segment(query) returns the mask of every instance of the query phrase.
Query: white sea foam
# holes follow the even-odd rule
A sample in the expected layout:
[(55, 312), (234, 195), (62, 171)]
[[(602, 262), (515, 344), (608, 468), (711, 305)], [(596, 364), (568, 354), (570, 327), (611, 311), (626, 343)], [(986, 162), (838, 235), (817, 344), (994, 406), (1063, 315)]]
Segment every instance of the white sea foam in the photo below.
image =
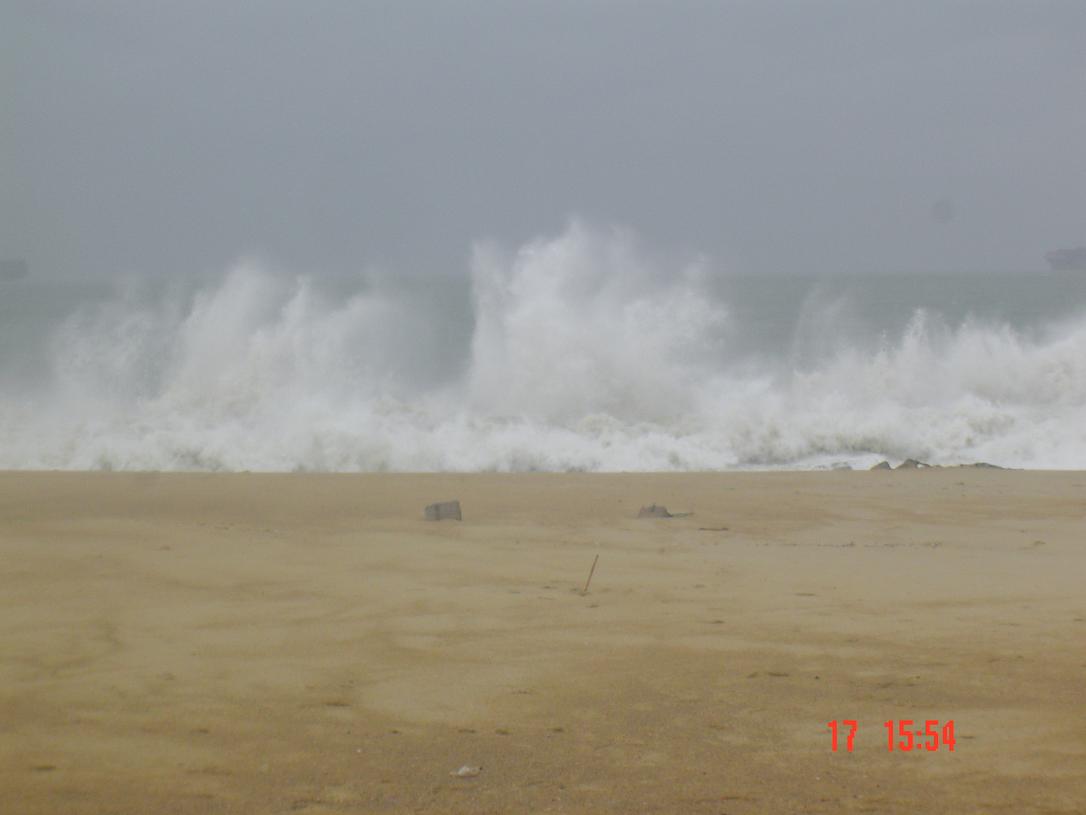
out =
[(802, 354), (757, 356), (732, 352), (751, 325), (710, 290), (703, 266), (653, 261), (628, 232), (598, 232), (575, 223), (557, 237), (541, 239), (508, 253), (493, 245), (476, 246), (471, 264), (471, 340), (457, 346), (441, 301), (422, 303), (413, 291), (369, 283), (335, 298), (315, 281), (272, 274), (246, 263), (194, 294), (131, 292), (76, 312), (53, 335), (49, 379), (41, 388), (0, 393), (0, 467), (81, 469), (372, 470), (652, 470), (822, 466), (841, 461), (864, 467), (881, 458), (918, 457), (938, 464), (986, 460), (1009, 466), (1086, 468), (1086, 318), (1029, 330), (968, 319), (949, 326), (938, 314), (919, 310), (902, 331), (876, 342), (850, 337), (842, 309), (830, 303), (807, 307), (793, 331)]

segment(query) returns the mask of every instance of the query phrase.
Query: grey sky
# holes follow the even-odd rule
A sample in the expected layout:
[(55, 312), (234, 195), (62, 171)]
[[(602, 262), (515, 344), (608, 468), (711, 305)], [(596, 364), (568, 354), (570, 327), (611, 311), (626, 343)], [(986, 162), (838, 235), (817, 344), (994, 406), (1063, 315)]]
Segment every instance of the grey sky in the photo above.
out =
[(750, 272), (1040, 269), (1045, 249), (1086, 242), (1086, 2), (753, 2), (745, 3), (491, 2), (57, 2), (0, 0), (0, 256), (25, 256), (39, 274), (212, 271), (253, 252), (298, 272), (384, 267), (413, 272), (462, 272), (476, 237), (515, 242), (560, 229), (570, 215), (633, 227), (650, 245), (706, 254), (716, 266)]

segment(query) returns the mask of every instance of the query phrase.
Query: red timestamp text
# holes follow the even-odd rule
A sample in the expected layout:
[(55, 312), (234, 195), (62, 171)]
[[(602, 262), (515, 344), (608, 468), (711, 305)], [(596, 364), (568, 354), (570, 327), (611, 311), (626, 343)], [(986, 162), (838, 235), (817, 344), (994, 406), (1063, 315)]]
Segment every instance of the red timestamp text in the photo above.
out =
[[(882, 724), (887, 732), (887, 747), (890, 752), (897, 750), (903, 752), (917, 750), (936, 751), (945, 746), (949, 752), (954, 752), (956, 741), (954, 733), (954, 719), (942, 723), (938, 720), (924, 720), (922, 730), (914, 720), (888, 720)], [(826, 724), (831, 732), (831, 750), (837, 752), (842, 743), (846, 751), (852, 752), (859, 727), (857, 720), (834, 720)]]

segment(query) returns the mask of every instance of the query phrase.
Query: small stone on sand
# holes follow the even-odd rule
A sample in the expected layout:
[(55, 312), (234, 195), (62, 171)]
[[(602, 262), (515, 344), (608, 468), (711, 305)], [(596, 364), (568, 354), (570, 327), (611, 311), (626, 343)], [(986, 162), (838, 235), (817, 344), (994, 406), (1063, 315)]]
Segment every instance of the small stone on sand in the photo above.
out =
[(458, 500), (440, 502), (427, 505), (424, 511), (424, 516), (427, 521), (437, 521), (449, 519), (458, 521), (462, 520), (462, 516), (460, 504)]

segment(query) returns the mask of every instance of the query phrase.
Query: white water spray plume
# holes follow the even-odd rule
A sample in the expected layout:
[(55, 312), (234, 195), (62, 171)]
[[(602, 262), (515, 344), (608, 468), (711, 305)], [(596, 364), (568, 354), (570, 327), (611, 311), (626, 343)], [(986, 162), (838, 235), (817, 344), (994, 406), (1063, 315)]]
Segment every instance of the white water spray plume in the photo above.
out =
[(512, 253), (484, 243), (473, 251), (469, 293), (429, 280), (403, 286), (371, 276), (334, 287), (319, 278), (289, 278), (246, 263), (194, 291), (143, 285), (75, 308), (31, 354), (42, 363), (29, 375), (0, 377), (0, 468), (56, 469), (334, 471), (710, 470), (732, 468), (804, 468), (916, 457), (938, 464), (989, 460), (1006, 466), (1068, 468), (1086, 466), (1086, 315), (1024, 326), (966, 315), (952, 321), (932, 309), (912, 309), (894, 329), (863, 330), (855, 325), (873, 320), (844, 298), (809, 296), (782, 331), (789, 341), (758, 347), (768, 316), (729, 301), (728, 287), (701, 265), (652, 260), (629, 233), (596, 231), (575, 222), (559, 236), (531, 242)]

